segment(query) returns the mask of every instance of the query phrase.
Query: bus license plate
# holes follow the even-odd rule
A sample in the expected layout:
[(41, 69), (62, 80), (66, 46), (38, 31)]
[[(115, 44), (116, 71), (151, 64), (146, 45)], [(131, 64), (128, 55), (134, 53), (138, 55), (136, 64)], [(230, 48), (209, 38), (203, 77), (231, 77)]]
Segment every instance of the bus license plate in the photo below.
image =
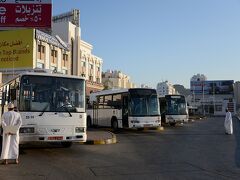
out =
[(58, 136), (54, 137), (48, 137), (48, 140), (63, 140), (63, 137), (61, 136)]
[(150, 127), (152, 125), (148, 124), (144, 124), (144, 127)]

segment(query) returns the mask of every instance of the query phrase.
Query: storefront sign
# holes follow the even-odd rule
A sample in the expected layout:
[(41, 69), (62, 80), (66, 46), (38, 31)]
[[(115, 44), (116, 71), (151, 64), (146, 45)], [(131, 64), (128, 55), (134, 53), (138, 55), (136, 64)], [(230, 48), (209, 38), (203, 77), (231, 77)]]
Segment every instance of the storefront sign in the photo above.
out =
[(51, 28), (52, 8), (52, 1), (50, 0), (0, 0), (0, 28), (22, 27)]
[(32, 29), (24, 29), (26, 30), (5, 31), (0, 32), (1, 39), (0, 40), (0, 70), (25, 69), (32, 68), (33, 68), (33, 34), (34, 30)]

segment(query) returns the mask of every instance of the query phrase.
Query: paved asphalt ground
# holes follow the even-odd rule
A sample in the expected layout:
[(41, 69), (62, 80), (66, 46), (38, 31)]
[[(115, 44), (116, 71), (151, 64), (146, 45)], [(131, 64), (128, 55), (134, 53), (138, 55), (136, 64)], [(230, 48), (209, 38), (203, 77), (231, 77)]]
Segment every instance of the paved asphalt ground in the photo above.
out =
[(152, 130), (146, 131), (131, 131), (121, 130), (116, 135), (118, 140), (118, 144), (104, 145), (82, 145), (76, 144), (69, 148), (62, 148), (56, 145), (37, 147), (26, 147), (21, 150), (19, 165), (0, 165), (0, 180), (14, 180), (18, 179), (31, 180), (48, 180), (57, 179), (59, 180), (72, 179), (76, 180), (81, 179), (99, 179), (103, 180), (114, 179), (144, 179), (148, 180), (152, 179), (175, 180), (200, 179), (204, 180), (213, 179), (240, 179), (240, 121), (235, 118), (233, 122), (234, 126), (234, 135), (225, 135), (223, 125), (224, 117), (216, 117), (197, 121), (175, 127), (165, 127), (165, 131), (156, 131)]

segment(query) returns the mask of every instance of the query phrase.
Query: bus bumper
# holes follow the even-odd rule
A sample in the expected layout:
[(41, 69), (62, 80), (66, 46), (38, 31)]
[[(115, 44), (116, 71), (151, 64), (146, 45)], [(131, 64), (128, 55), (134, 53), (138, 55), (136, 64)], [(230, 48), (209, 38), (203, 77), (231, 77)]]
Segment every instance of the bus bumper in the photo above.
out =
[(20, 134), (20, 144), (25, 144), (31, 142), (66, 142), (86, 142), (87, 138), (87, 135), (85, 134), (71, 135), (63, 135), (65, 136), (59, 135), (28, 135), (24, 135)]
[(161, 125), (161, 119), (158, 115), (157, 117), (129, 117), (129, 128), (144, 128), (151, 127), (155, 128), (156, 127), (160, 127)]
[(166, 123), (183, 123), (186, 122), (184, 123), (188, 122), (188, 118), (186, 117), (173, 117), (169, 116), (171, 117), (166, 117)]

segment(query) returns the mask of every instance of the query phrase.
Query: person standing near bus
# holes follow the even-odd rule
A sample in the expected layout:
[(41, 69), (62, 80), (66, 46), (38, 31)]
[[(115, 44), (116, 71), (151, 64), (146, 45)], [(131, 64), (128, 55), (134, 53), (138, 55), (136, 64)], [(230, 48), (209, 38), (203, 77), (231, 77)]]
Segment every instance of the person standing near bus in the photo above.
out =
[[(19, 162), (18, 160), (19, 152), (19, 131), (20, 127), (22, 124), (22, 119), (20, 115), (20, 113), (14, 111), (14, 105), (13, 103), (9, 103), (8, 106), (8, 112), (6, 112), (2, 115), (2, 119), (3, 137), (2, 148), (1, 157), (2, 161), (3, 159), (3, 164), (8, 164), (8, 160), (10, 159), (14, 159), (16, 164), (20, 163)], [(9, 132), (9, 129), (16, 129), (15, 132)]]
[(232, 121), (232, 117), (231, 113), (228, 109), (227, 107), (226, 112), (226, 113), (224, 125), (225, 129), (225, 133), (230, 135), (233, 134), (233, 128)]

